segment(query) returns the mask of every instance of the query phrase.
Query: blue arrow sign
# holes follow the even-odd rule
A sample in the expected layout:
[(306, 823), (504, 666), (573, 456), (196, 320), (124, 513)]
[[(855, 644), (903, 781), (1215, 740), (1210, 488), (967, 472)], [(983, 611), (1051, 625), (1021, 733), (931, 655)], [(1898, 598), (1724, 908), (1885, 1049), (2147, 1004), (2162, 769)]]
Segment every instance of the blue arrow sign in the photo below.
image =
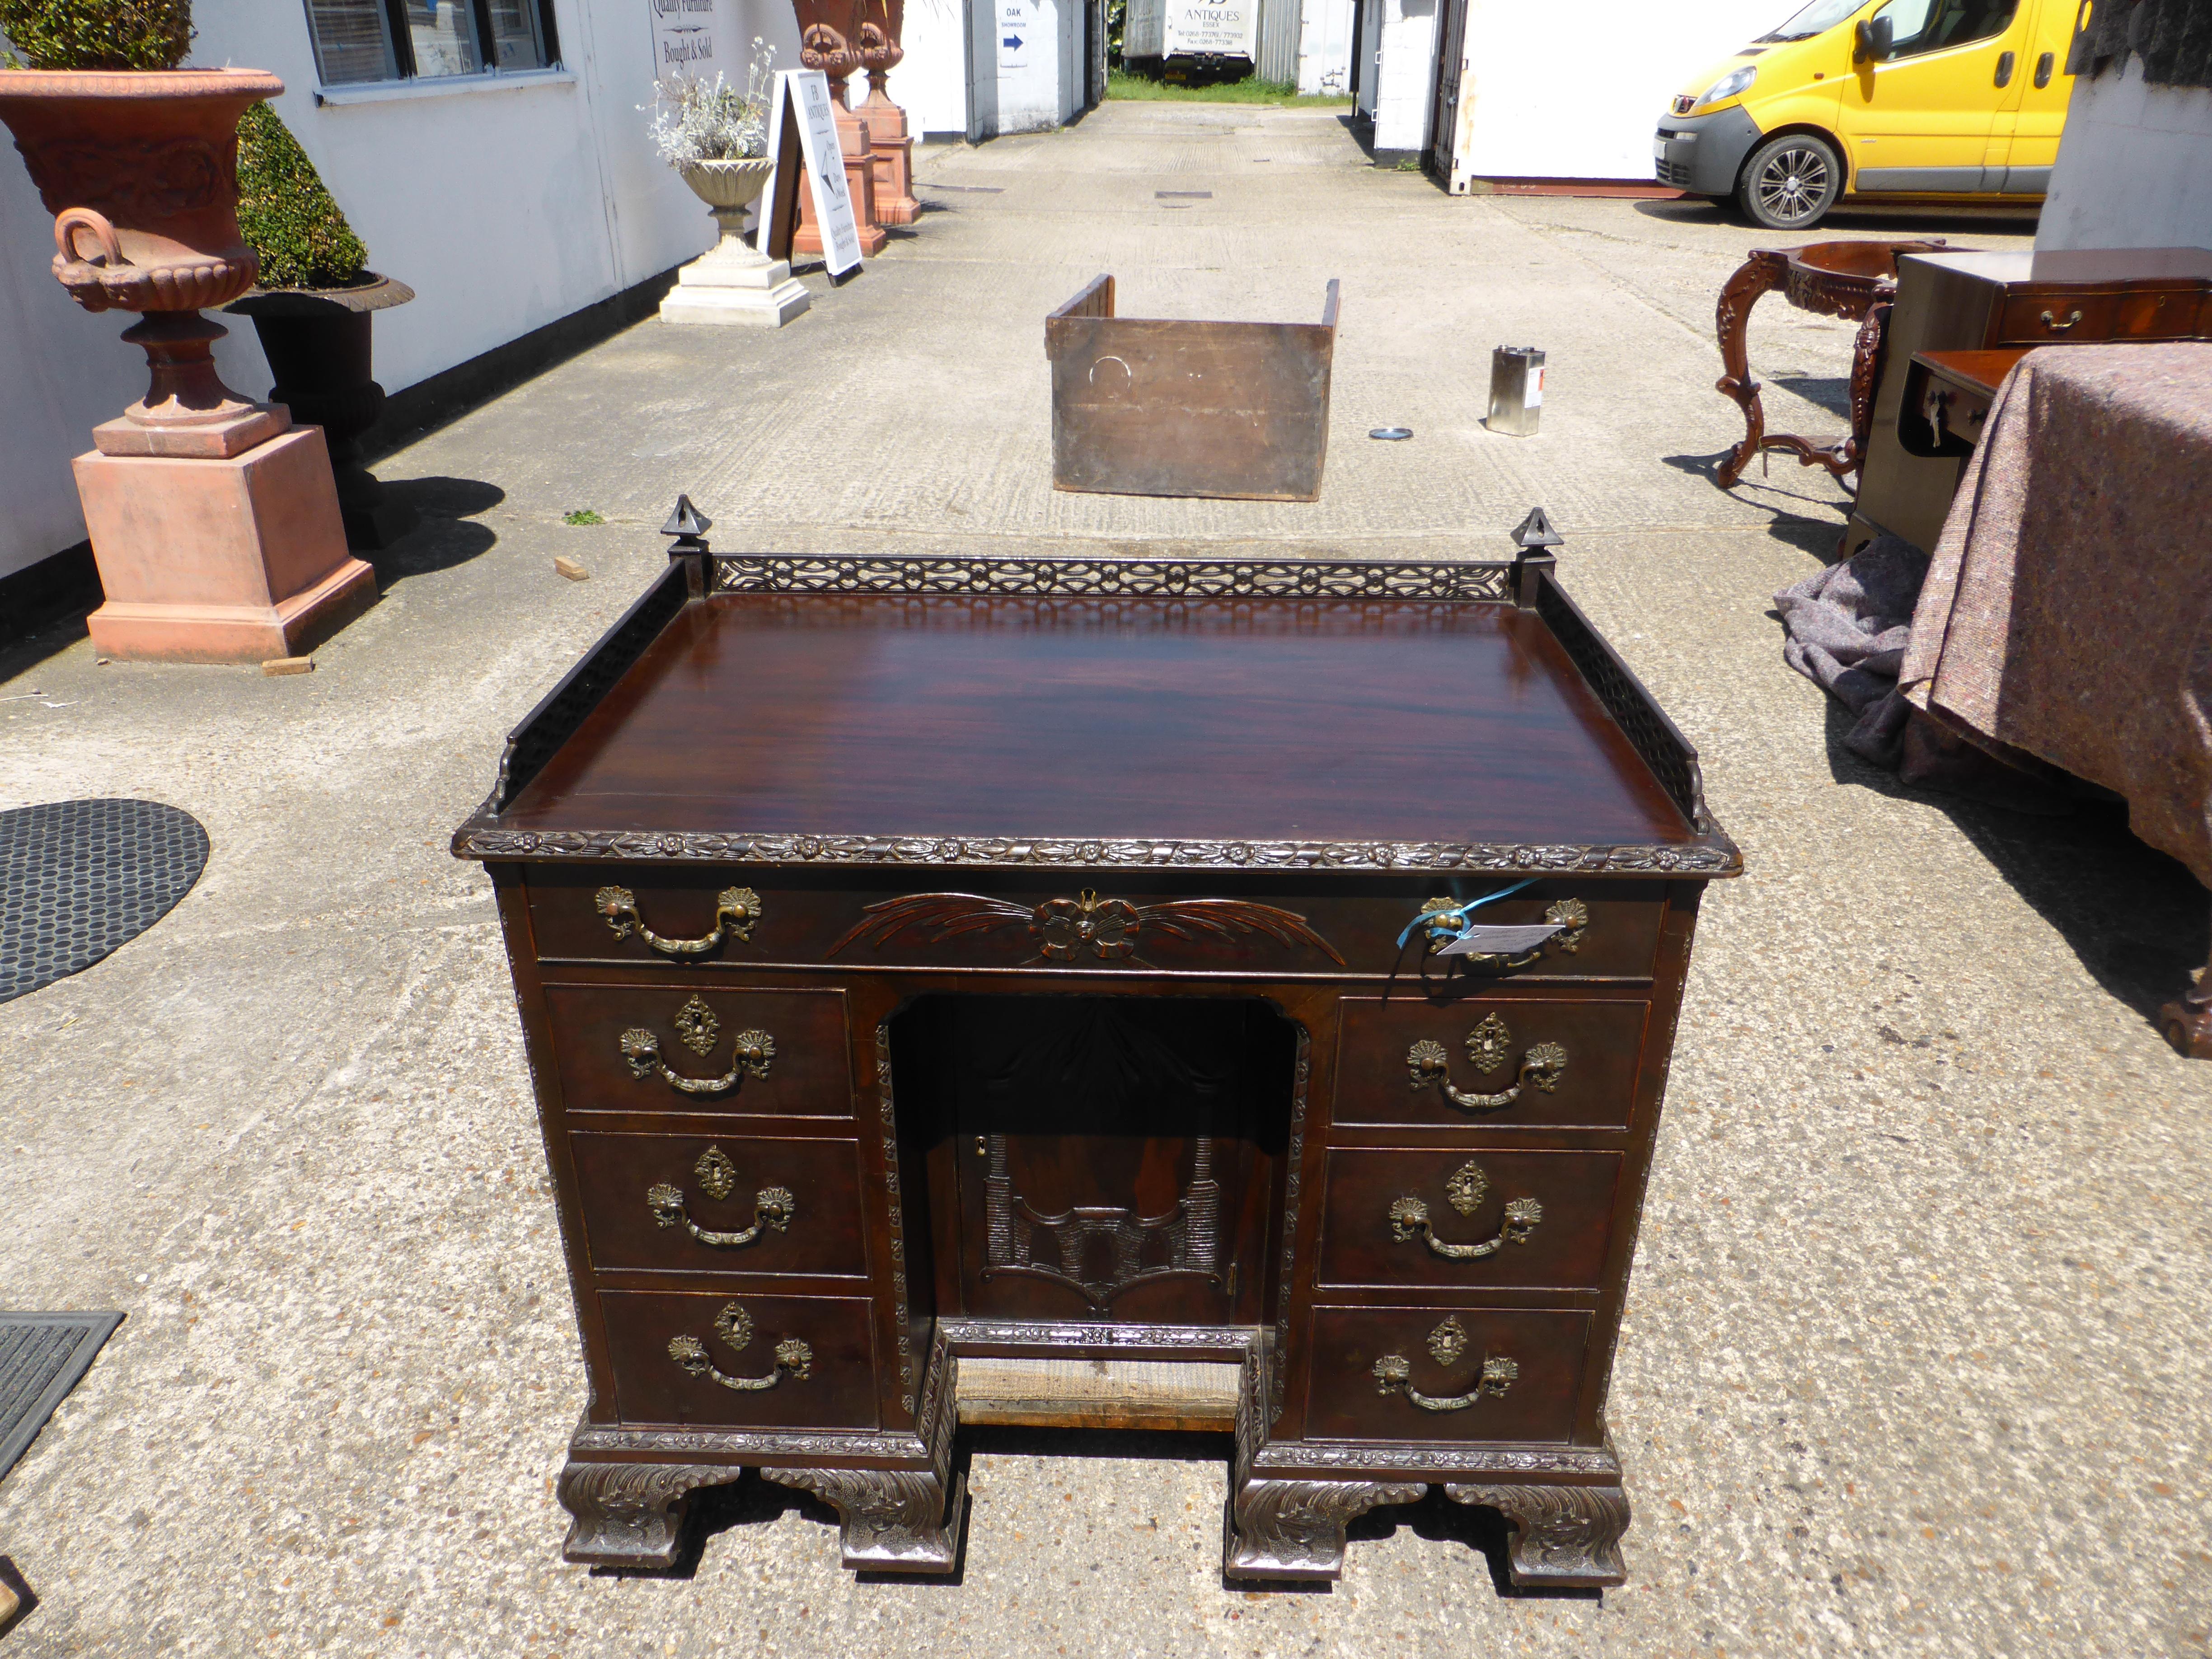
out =
[(1014, 35), (1009, 35), (1003, 38), (1002, 44), (1006, 47), (1014, 49), (1019, 49), (1023, 43), (1020, 37)]

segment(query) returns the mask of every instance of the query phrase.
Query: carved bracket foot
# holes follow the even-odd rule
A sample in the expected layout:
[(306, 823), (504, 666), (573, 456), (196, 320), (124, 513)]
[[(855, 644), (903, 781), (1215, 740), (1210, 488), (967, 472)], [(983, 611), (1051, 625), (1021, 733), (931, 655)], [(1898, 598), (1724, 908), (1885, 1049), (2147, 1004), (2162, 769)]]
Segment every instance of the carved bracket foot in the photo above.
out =
[(1632, 1517), (1627, 1499), (1620, 1487), (1447, 1484), (1445, 1492), (1455, 1503), (1497, 1508), (1515, 1529), (1509, 1553), (1509, 1570), (1513, 1584), (1569, 1588), (1612, 1588), (1626, 1583), (1626, 1574), (1619, 1545)]
[[(2212, 1060), (2212, 1007), (2197, 1001), (2193, 994), (2163, 1006), (2160, 1012), (2160, 1029), (2168, 1042), (2182, 1057)], [(2212, 978), (2212, 970), (2208, 970), (2207, 978)]]
[(938, 1472), (763, 1468), (761, 1473), (767, 1480), (812, 1492), (838, 1510), (842, 1522), (842, 1564), (848, 1570), (946, 1575), (956, 1568), (967, 1506), (964, 1477), (953, 1477), (948, 1485)]
[(556, 1496), (573, 1519), (562, 1551), (566, 1559), (577, 1564), (649, 1570), (671, 1566), (678, 1553), (684, 1516), (693, 1489), (738, 1480), (741, 1469), (721, 1466), (586, 1462), (570, 1461), (559, 1477)]
[(1380, 1504), (1417, 1502), (1425, 1492), (1426, 1484), (1261, 1480), (1240, 1481), (1228, 1507), (1224, 1572), (1231, 1578), (1329, 1582), (1342, 1577), (1346, 1523)]

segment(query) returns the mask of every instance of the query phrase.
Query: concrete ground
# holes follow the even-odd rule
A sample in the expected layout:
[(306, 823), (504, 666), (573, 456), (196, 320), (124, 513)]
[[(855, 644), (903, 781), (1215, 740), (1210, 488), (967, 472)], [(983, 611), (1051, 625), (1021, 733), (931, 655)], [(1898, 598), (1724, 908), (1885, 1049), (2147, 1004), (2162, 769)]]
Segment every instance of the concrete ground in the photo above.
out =
[[(1791, 463), (1723, 495), (1708, 469), (1741, 427), (1713, 391), (1712, 295), (1757, 234), (1699, 205), (1442, 197), (1420, 177), (1370, 170), (1329, 112), (1110, 106), (1073, 131), (929, 155), (919, 230), (780, 334), (640, 325), (391, 459), (434, 521), (384, 561), (385, 599), (291, 679), (219, 669), (96, 665), (80, 632), (56, 629), (0, 659), (0, 805), (115, 793), (174, 802), (207, 823), (215, 851), (199, 888), (161, 925), (92, 970), (0, 1007), (0, 1294), (11, 1307), (124, 1308), (130, 1317), (0, 1492), (0, 1541), (44, 1598), (4, 1654), (641, 1655), (2160, 1655), (2203, 1652), (2212, 1619), (2205, 1206), (2212, 1067), (2178, 1060), (2148, 1021), (2205, 945), (2205, 895), (2106, 817), (2033, 820), (1904, 790), (1844, 754), (1838, 714), (1783, 665), (1769, 599), (1832, 547), (1844, 497)], [(1497, 1533), (1440, 1502), (1369, 1517), (1332, 1594), (1243, 1594), (1219, 1579), (1220, 1442), (969, 1431), (975, 1504), (959, 1581), (855, 1583), (823, 1510), (754, 1480), (707, 1504), (710, 1534), (674, 1577), (604, 1577), (562, 1564), (553, 1482), (583, 1383), (504, 960), (481, 872), (447, 856), (447, 835), (489, 787), (501, 735), (661, 564), (658, 525), (679, 489), (713, 514), (722, 548), (1157, 552), (1177, 547), (1492, 556), (1534, 502), (1565, 530), (1564, 578), (1702, 750), (1711, 799), (1749, 866), (1706, 904), (1611, 1401), (1635, 1510), (1627, 1588), (1604, 1595), (1501, 1596)], [(1101, 270), (1116, 273), (1125, 313), (1302, 319), (1343, 279), (1332, 457), (1318, 505), (1136, 501), (1050, 490), (1042, 317)], [(1753, 333), (1777, 428), (1838, 433), (1850, 330), (1768, 303)], [(1493, 438), (1480, 425), (1491, 345), (1543, 344), (1552, 374), (1540, 437)], [(1955, 240), (2020, 246), (2028, 226), (1950, 221)], [(1925, 234), (1928, 222), (1865, 219), (1837, 234)]]

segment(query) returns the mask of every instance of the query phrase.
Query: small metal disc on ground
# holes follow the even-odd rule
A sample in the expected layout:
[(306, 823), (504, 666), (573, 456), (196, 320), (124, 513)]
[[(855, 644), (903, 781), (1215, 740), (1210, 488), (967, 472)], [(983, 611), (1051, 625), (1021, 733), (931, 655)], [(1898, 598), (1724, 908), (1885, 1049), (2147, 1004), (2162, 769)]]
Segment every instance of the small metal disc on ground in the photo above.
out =
[(1369, 435), (1373, 440), (1395, 441), (1410, 439), (1413, 435), (1411, 428), (1401, 427), (1383, 427), (1371, 429)]
[(9, 1001), (94, 964), (155, 924), (191, 890), (205, 866), (210, 845), (205, 830), (191, 815), (173, 807), (143, 799), (100, 799), (38, 805), (0, 812), (0, 1002)]

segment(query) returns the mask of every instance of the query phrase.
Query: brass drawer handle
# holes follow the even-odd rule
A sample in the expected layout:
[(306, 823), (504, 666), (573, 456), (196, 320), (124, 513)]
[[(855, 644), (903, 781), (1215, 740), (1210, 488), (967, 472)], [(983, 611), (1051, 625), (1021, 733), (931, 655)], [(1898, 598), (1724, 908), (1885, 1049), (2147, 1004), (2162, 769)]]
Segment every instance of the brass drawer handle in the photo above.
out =
[[(1413, 1091), (1437, 1085), (1449, 1103), (1466, 1110), (1493, 1111), (1513, 1104), (1529, 1083), (1546, 1093), (1555, 1091), (1570, 1060), (1565, 1048), (1554, 1042), (1533, 1044), (1523, 1054), (1513, 1085), (1498, 1093), (1462, 1092), (1449, 1080), (1449, 1057), (1442, 1043), (1425, 1038), (1416, 1042), (1405, 1056)], [(1512, 1042), (1510, 1030), (1495, 1012), (1468, 1033), (1464, 1044), (1478, 1072), (1492, 1072), (1505, 1061)]]
[[(776, 1053), (773, 1036), (761, 1030), (745, 1030), (735, 1035), (732, 1062), (727, 1073), (718, 1078), (690, 1078), (675, 1072), (661, 1059), (658, 1037), (644, 1028), (630, 1028), (620, 1034), (620, 1052), (635, 1076), (641, 1079), (656, 1070), (673, 1088), (692, 1096), (719, 1093), (737, 1086), (745, 1075), (763, 1079), (769, 1073)], [(676, 1017), (675, 1023), (684, 1042), (702, 1056), (712, 1051), (720, 1024), (704, 1002), (695, 994)]]
[[(1524, 1244), (1542, 1218), (1541, 1205), (1534, 1198), (1517, 1198), (1505, 1203), (1500, 1232), (1487, 1241), (1468, 1243), (1449, 1243), (1434, 1235), (1426, 1203), (1418, 1196), (1407, 1195), (1395, 1200), (1389, 1208), (1391, 1234), (1400, 1243), (1425, 1237), (1430, 1250), (1437, 1256), (1461, 1261), (1482, 1259), (1495, 1254), (1506, 1243)], [(1481, 1204), (1490, 1184), (1477, 1162), (1469, 1159), (1446, 1182), (1447, 1200), (1462, 1216), (1470, 1216)]]
[[(1518, 1377), (1518, 1364), (1508, 1357), (1485, 1355), (1474, 1386), (1463, 1395), (1446, 1397), (1425, 1395), (1411, 1385), (1411, 1363), (1401, 1354), (1389, 1353), (1377, 1359), (1371, 1369), (1378, 1394), (1402, 1393), (1409, 1401), (1423, 1410), (1439, 1413), (1464, 1410), (1477, 1404), (1484, 1396), (1502, 1396)], [(1451, 1365), (1467, 1346), (1467, 1332), (1455, 1316), (1449, 1316), (1431, 1333), (1427, 1346), (1440, 1364)]]
[(2047, 331), (2053, 332), (2064, 332), (2082, 321), (2083, 313), (2077, 307), (2071, 312), (2064, 322), (2059, 322), (2051, 310), (2045, 310), (2041, 313), (2039, 319)]
[[(774, 1187), (760, 1189), (754, 1196), (754, 1225), (740, 1232), (702, 1229), (689, 1215), (683, 1190), (665, 1182), (650, 1187), (645, 1197), (658, 1226), (667, 1229), (681, 1224), (695, 1240), (716, 1248), (740, 1248), (757, 1241), (766, 1229), (786, 1231), (797, 1215), (795, 1200), (790, 1190)], [(727, 1198), (738, 1182), (735, 1166), (719, 1146), (710, 1146), (694, 1167), (701, 1186), (717, 1202)]]
[[(768, 1374), (751, 1377), (732, 1376), (713, 1365), (703, 1342), (688, 1334), (680, 1334), (670, 1340), (666, 1351), (678, 1365), (693, 1376), (704, 1376), (732, 1391), (759, 1391), (776, 1387), (787, 1376), (803, 1382), (810, 1377), (813, 1354), (806, 1342), (788, 1337), (779, 1341), (775, 1347), (775, 1362)], [(753, 1333), (752, 1319), (737, 1302), (725, 1305), (714, 1321), (714, 1332), (733, 1352), (748, 1346)]]
[(727, 934), (739, 942), (750, 942), (752, 930), (763, 915), (763, 902), (754, 889), (733, 887), (718, 894), (714, 927), (709, 933), (694, 939), (671, 939), (656, 934), (645, 925), (637, 910), (633, 893), (626, 888), (609, 885), (598, 890), (593, 902), (617, 939), (627, 937), (634, 928), (644, 944), (670, 957), (699, 955), (714, 947)]

